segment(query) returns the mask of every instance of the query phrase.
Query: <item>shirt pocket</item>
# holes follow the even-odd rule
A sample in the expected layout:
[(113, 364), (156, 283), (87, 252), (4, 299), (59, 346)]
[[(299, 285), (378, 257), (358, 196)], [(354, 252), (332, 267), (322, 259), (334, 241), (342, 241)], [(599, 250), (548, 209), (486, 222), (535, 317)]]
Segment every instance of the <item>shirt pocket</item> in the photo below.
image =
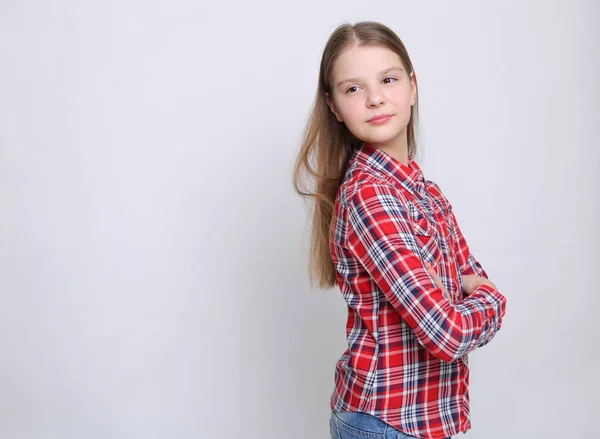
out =
[(420, 254), (424, 262), (428, 262), (435, 266), (442, 261), (442, 256), (439, 239), (440, 238), (436, 228), (425, 215), (420, 212), (413, 214), (412, 223)]

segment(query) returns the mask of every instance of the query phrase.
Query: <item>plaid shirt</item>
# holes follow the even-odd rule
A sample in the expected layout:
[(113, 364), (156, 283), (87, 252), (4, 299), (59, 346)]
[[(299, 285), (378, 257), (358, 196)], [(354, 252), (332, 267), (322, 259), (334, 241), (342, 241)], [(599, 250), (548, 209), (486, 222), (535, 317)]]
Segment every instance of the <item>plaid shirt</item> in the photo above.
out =
[[(435, 183), (424, 179), (422, 171), (412, 158), (407, 167), (389, 155), (368, 144), (364, 144), (354, 151), (336, 199), (335, 214), (330, 246), (338, 284), (348, 306), (346, 330), (348, 348), (337, 362), (335, 372), (335, 389), (331, 397), (331, 409), (338, 411), (362, 411), (375, 416), (405, 433), (421, 438), (440, 439), (470, 429), (468, 353), (488, 343), (500, 328), (505, 309), (505, 298), (497, 291), (485, 284), (463, 298), (461, 274), (474, 274), (488, 278), (486, 273), (470, 252), (448, 201)], [(432, 264), (449, 295), (445, 296), (423, 267), (424, 260)]]

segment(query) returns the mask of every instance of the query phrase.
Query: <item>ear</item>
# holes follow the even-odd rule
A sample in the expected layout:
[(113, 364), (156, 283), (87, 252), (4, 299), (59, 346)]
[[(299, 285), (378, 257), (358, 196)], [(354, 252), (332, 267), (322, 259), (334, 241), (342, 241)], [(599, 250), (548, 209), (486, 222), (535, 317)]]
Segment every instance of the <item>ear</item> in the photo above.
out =
[(410, 105), (412, 106), (416, 103), (417, 91), (417, 83), (416, 76), (413, 71), (410, 73), (411, 83), (411, 92)]
[(343, 122), (343, 120), (340, 115), (337, 111), (335, 105), (328, 92), (326, 92), (325, 95), (326, 100), (327, 104), (332, 112), (333, 112), (338, 122)]

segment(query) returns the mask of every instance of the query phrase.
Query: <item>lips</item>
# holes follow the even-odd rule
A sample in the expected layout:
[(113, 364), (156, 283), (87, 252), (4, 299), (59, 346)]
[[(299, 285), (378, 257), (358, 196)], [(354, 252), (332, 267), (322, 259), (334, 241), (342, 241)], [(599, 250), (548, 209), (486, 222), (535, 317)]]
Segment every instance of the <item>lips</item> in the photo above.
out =
[(388, 118), (392, 116), (393, 115), (386, 114), (383, 114), (375, 116), (374, 117), (368, 120), (367, 121), (367, 122), (371, 122), (379, 120)]
[(367, 121), (371, 126), (378, 126), (387, 124), (387, 122), (394, 116), (385, 114), (383, 115), (379, 115), (372, 118)]

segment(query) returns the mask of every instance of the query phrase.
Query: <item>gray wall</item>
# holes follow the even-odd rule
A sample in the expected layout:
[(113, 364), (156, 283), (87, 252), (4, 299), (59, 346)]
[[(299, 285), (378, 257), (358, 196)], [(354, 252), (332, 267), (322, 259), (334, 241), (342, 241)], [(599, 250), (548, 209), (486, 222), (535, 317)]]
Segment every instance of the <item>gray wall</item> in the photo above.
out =
[(291, 188), (291, 167), (315, 91), (319, 58), (328, 35), (341, 21), (380, 20), (397, 31), (412, 56), (420, 86), (421, 141), (419, 159), (427, 177), (438, 183), (450, 200), (473, 251), (509, 302), (504, 327), (492, 344), (471, 355), (473, 428), (468, 439), (592, 437), (597, 435), (598, 386), (598, 176), (600, 135), (598, 3), (593, 1), (413, 2), (392, 1), (254, 2), (30, 1), (2, 0), (0, 8), (0, 437), (9, 439), (90, 438), (327, 438), (334, 363), (344, 349), (345, 305), (338, 291), (310, 290), (305, 265), (309, 236), (304, 205)]

